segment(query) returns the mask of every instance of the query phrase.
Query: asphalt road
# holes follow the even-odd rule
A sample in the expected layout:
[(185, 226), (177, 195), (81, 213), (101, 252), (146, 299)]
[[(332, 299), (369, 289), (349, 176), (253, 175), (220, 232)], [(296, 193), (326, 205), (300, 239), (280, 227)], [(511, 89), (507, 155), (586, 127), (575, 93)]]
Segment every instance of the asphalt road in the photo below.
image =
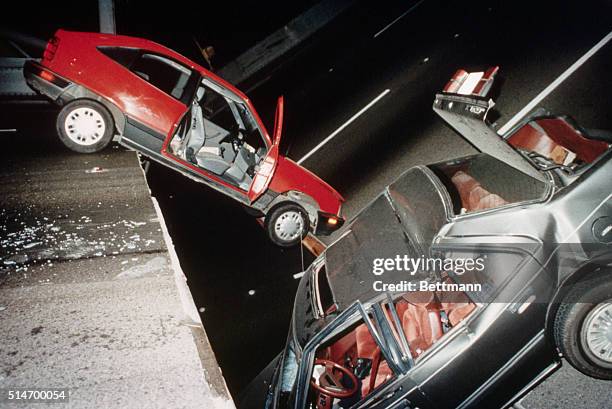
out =
[[(433, 99), (457, 68), (481, 70), (493, 65), (501, 66), (501, 84), (497, 101), (498, 123), (502, 124), (518, 111), (612, 29), (609, 17), (612, 7), (609, 2), (591, 2), (588, 8), (574, 2), (540, 2), (540, 8), (530, 2), (505, 2), (479, 1), (466, 3), (460, 10), (444, 1), (424, 1), (376, 37), (379, 32), (410, 6), (406, 4), (393, 15), (381, 11), (380, 2), (369, 3), (355, 9), (328, 38), (321, 39), (322, 46), (311, 46), (266, 84), (253, 93), (254, 102), (271, 100), (271, 95), (284, 94), (287, 114), (283, 147), (292, 159), (299, 160), (385, 90), (391, 90), (374, 105), (306, 160), (303, 164), (328, 181), (349, 199), (345, 209), (349, 215), (361, 208), (405, 169), (417, 163), (428, 163), (471, 152), (471, 148), (447, 128), (431, 110)], [(609, 46), (605, 58), (602, 53), (597, 56), (599, 64), (588, 64), (560, 88), (560, 92), (544, 100), (542, 104), (572, 114), (589, 127), (612, 128), (612, 120), (607, 113), (610, 98), (604, 89), (611, 84), (605, 73), (609, 71)], [(574, 89), (573, 95), (562, 95), (564, 88)]]
[[(330, 136), (336, 135), (302, 163), (336, 187), (348, 199), (343, 211), (349, 217), (375, 197), (381, 189), (411, 165), (434, 162), (471, 153), (474, 149), (446, 127), (431, 109), (434, 96), (457, 68), (480, 70), (492, 65), (502, 66), (497, 95), (497, 124), (502, 125), (610, 31), (612, 6), (608, 1), (591, 2), (589, 8), (573, 2), (553, 2), (539, 8), (528, 2), (467, 2), (461, 9), (442, 1), (426, 1), (411, 8), (418, 2), (385, 4), (378, 2), (360, 3), (315, 37), (289, 60), (281, 63), (266, 81), (248, 93), (266, 122), (272, 119), (276, 95), (284, 94), (286, 112), (282, 150), (297, 162)], [(235, 395), (284, 345), (296, 284), (292, 275), (302, 269), (301, 254), (296, 250), (280, 250), (268, 244), (262, 231), (235, 203), (154, 165), (148, 179), (165, 213), (197, 303), (203, 308), (202, 317), (231, 390)], [(539, 104), (562, 113), (570, 113), (587, 127), (612, 129), (612, 118), (608, 116), (612, 46), (608, 44)], [(609, 407), (608, 385), (585, 378), (567, 366), (522, 403), (531, 408)], [(368, 106), (372, 105), (347, 126), (347, 121)]]

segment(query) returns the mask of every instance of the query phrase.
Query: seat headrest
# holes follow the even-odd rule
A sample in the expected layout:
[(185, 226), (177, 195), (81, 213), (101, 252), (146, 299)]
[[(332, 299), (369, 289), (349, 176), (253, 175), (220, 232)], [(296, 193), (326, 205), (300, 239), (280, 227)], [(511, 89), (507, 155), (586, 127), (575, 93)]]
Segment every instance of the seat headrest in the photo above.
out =
[(199, 87), (196, 93), (196, 98), (198, 102), (202, 101), (203, 98), (205, 94), (205, 88), (203, 87)]

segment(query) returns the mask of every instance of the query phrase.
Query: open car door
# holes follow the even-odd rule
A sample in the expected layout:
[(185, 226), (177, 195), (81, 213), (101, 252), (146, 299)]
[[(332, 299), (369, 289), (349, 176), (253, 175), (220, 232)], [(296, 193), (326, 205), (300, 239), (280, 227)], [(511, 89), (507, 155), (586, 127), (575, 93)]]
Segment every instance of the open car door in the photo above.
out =
[(279, 145), (281, 137), (283, 123), (284, 101), (283, 96), (279, 96), (276, 109), (274, 131), (272, 140), (272, 144), (265, 157), (256, 169), (256, 173), (248, 193), (248, 198), (251, 204), (264, 193), (272, 179), (278, 159), (279, 151)]

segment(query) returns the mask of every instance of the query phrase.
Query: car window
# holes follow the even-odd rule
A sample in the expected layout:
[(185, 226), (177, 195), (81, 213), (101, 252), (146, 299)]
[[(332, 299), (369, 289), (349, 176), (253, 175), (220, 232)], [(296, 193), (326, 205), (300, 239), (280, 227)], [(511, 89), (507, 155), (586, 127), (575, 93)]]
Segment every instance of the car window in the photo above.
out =
[(138, 56), (141, 50), (135, 48), (117, 47), (104, 47), (102, 46), (97, 49), (102, 53), (116, 62), (128, 68), (129, 68)]
[[(372, 305), (366, 315), (362, 315), (362, 319), (318, 345), (316, 349), (314, 363), (310, 379), (308, 398), (309, 409), (320, 408), (321, 399), (332, 400), (330, 407), (349, 407), (362, 402), (404, 372), (409, 370), (420, 362), (419, 358), (434, 346), (446, 334), (476, 311), (477, 306), (463, 291), (423, 291), (397, 294), (393, 297), (388, 293), (386, 300)], [(446, 278), (445, 283), (451, 283), (450, 278)]]
[(142, 54), (136, 60), (131, 68), (133, 72), (146, 80), (156, 87), (177, 99), (181, 99), (183, 95), (186, 85), (190, 75), (190, 71), (169, 59), (153, 54)]
[(436, 164), (430, 166), (446, 187), (452, 199), (455, 214), (469, 213), (491, 209), (513, 204), (543, 199), (548, 194), (548, 185), (530, 176), (491, 156), (482, 153), (460, 160), (455, 160), (448, 162)]
[(168, 58), (156, 54), (144, 52), (141, 49), (121, 47), (98, 47), (98, 50), (113, 60), (131, 70), (132, 72), (167, 94), (179, 100), (183, 100), (185, 93), (192, 71), (178, 63)]
[(317, 307), (321, 316), (327, 315), (330, 312), (336, 308), (335, 303), (330, 285), (327, 276), (325, 263), (323, 262), (314, 270), (316, 286), (315, 287), (315, 292), (317, 304)]

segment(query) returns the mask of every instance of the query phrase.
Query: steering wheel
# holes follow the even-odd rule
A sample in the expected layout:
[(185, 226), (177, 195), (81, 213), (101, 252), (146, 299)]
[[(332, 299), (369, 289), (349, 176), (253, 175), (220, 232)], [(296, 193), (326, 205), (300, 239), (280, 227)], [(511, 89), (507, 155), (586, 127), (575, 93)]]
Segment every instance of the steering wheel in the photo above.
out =
[[(330, 360), (322, 359), (315, 359), (315, 365), (321, 365), (325, 366), (325, 371), (319, 378), (319, 384), (314, 379), (311, 379), (311, 386), (317, 391), (333, 398), (343, 399), (351, 396), (357, 392), (359, 386), (357, 378), (350, 369), (344, 367), (337, 363)], [(342, 375), (338, 376), (334, 374), (334, 371), (340, 372), (348, 377), (353, 386), (348, 388), (341, 383)]]
[(243, 136), (246, 131), (245, 129), (241, 128), (238, 124), (234, 124), (231, 128), (228, 134), (224, 139), (229, 140), (232, 146), (233, 150), (237, 153), (240, 149), (244, 142), (244, 138)]

